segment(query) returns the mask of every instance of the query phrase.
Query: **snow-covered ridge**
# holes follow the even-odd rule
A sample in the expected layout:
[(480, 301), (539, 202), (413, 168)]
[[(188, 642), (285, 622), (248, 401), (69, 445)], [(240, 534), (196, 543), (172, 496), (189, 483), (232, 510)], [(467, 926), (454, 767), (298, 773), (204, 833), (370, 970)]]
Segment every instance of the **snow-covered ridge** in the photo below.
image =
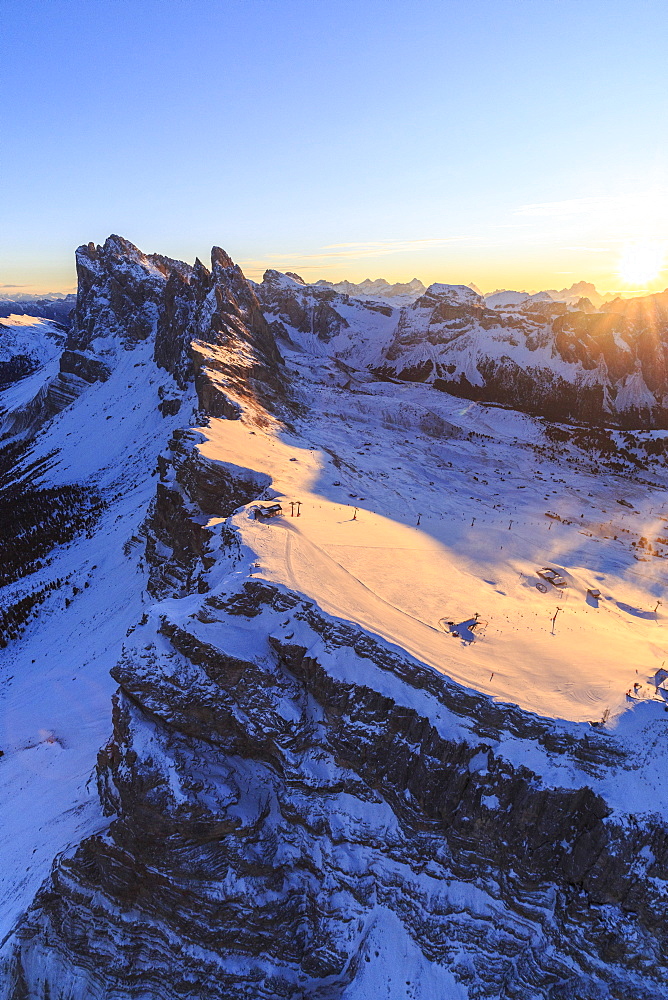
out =
[(65, 342), (65, 330), (57, 323), (40, 317), (11, 314), (0, 320), (0, 391), (13, 386), (15, 390), (10, 406), (17, 406), (19, 398), (30, 399), (44, 380), (53, 375)]
[(554, 301), (548, 292), (540, 292), (532, 294), (525, 292), (502, 290), (484, 296), (485, 305), (490, 308), (499, 309), (523, 305), (530, 302), (545, 302)]
[(471, 399), (499, 403), (558, 420), (572, 420), (635, 427), (668, 427), (668, 292), (641, 299), (604, 301), (594, 288), (582, 282), (558, 292), (529, 293), (501, 291), (484, 297), (469, 286), (434, 283), (408, 303), (387, 299), (384, 318), (380, 303), (338, 291), (337, 287), (321, 282), (311, 285), (270, 270), (255, 290), (276, 335), (310, 353), (335, 357), (384, 377), (431, 384), (436, 388)]
[(65, 332), (61, 326), (43, 318), (23, 314), (17, 315), (11, 314), (5, 318), (0, 319), (0, 361), (6, 362), (16, 355), (25, 355), (34, 359), (37, 365), (46, 363), (58, 355), (64, 344)]
[[(664, 912), (668, 803), (663, 772), (667, 735), (660, 671), (665, 593), (662, 565), (666, 443), (658, 433), (642, 438), (657, 462), (631, 477), (595, 470), (602, 458), (571, 441), (569, 429), (368, 371), (367, 358), (419, 330), (436, 355), (445, 338), (502, 336), (518, 326), (494, 326), (475, 291), (436, 285), (405, 310), (272, 274), (253, 287), (223, 251), (213, 248), (211, 269), (146, 255), (115, 238), (81, 252), (82, 288), (64, 372), (85, 364), (78, 394), (32, 430), (32, 473), (52, 489), (83, 483), (107, 502), (95, 527), (52, 549), (35, 586), (55, 575), (68, 578), (3, 652), (3, 717), (12, 723), (0, 762), (0, 794), (13, 814), (0, 836), (5, 938), (0, 950), (0, 998), (247, 1000), (481, 998), (630, 997), (651, 1000), (668, 993)], [(531, 314), (531, 333), (549, 363), (543, 316)], [(535, 572), (550, 565), (564, 575), (561, 593)], [(563, 309), (558, 334), (573, 335), (573, 314)], [(268, 502), (283, 507), (275, 518), (256, 514)]]
[(482, 305), (483, 300), (481, 295), (477, 293), (468, 286), (460, 285), (452, 285), (441, 283), (433, 283), (426, 290), (425, 295), (441, 298), (451, 304), (471, 306), (475, 306)]

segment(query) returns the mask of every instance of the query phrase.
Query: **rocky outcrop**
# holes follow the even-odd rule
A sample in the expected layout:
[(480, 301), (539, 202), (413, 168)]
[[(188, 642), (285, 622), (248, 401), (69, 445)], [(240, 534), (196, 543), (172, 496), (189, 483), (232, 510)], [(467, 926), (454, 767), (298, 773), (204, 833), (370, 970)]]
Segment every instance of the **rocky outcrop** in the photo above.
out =
[[(402, 967), (402, 978), (419, 986), (425, 967), (447, 969), (468, 997), (530, 999), (626, 997), (653, 1000), (668, 990), (661, 874), (668, 860), (668, 831), (659, 823), (626, 827), (611, 821), (606, 803), (586, 786), (552, 788), (528, 768), (511, 764), (497, 748), (511, 727), (550, 725), (477, 696), (475, 719), (460, 689), (438, 690), (442, 679), (279, 588), (250, 583), (237, 591), (208, 595), (184, 619), (159, 610), (137, 628), (114, 674), (119, 684), (112, 739), (99, 755), (98, 786), (112, 826), (61, 859), (18, 932), (5, 972), (10, 983), (1, 996), (101, 997), (316, 998), (347, 997), (368, 963), (377, 962), (372, 929), (390, 913), (422, 959)], [(604, 736), (591, 735), (598, 770), (615, 762)], [(573, 760), (591, 763), (590, 748), (562, 733)], [(344, 664), (356, 663), (354, 683)]]
[(170, 275), (176, 271), (186, 279), (193, 273), (189, 265), (156, 254), (146, 255), (124, 238), (115, 235), (109, 237), (101, 247), (92, 243), (79, 247), (76, 253), (78, 288), (74, 320), (68, 346), (75, 351), (89, 350), (95, 341), (96, 350), (100, 355), (115, 354), (119, 344), (128, 349), (141, 341), (155, 339), (164, 305), (165, 286)]
[(174, 391), (165, 396), (164, 389), (158, 405), (163, 413), (178, 413), (179, 394), (190, 389), (194, 379), (203, 412), (237, 417), (244, 407), (282, 411), (287, 404), (281, 358), (252, 287), (226, 253), (214, 246), (210, 271), (198, 259), (193, 266), (156, 254), (146, 255), (123, 237), (110, 236), (102, 246), (84, 245), (76, 251), (78, 290), (72, 326), (67, 336), (57, 377), (41, 388), (35, 398), (10, 417), (13, 432), (35, 430), (79, 396), (90, 384), (106, 380), (127, 353), (146, 343), (152, 346), (153, 360), (174, 379)]
[(298, 275), (286, 275), (274, 270), (266, 270), (262, 283), (254, 286), (261, 306), (275, 336), (289, 346), (313, 355), (342, 359), (363, 370), (378, 356), (390, 341), (400, 312), (388, 302), (366, 298), (357, 298), (323, 282), (312, 285), (305, 284)]
[(500, 403), (559, 421), (573, 420), (630, 427), (668, 427), (668, 292), (642, 299), (605, 304), (597, 312), (589, 301), (573, 306), (534, 296), (500, 302), (496, 309), (466, 286), (433, 285), (412, 306), (403, 309), (392, 343), (385, 350), (382, 361), (373, 367), (380, 376), (433, 383), (435, 387), (468, 398)]
[(310, 335), (327, 344), (350, 325), (342, 313), (336, 306), (345, 306), (346, 298), (338, 294), (333, 288), (307, 285), (296, 275), (285, 275), (272, 269), (265, 271), (261, 285), (256, 286), (258, 295), (265, 313), (274, 318), (275, 327), (286, 339), (290, 340), (289, 330)]
[[(196, 447), (201, 439), (199, 433), (180, 430), (174, 433), (166, 451), (158, 460), (159, 479), (155, 497), (142, 531), (146, 541), (146, 560), (149, 571), (148, 592), (155, 597), (181, 597), (193, 591), (206, 592), (209, 588), (204, 574), (216, 563), (215, 532), (207, 525), (211, 518), (219, 519), (227, 517), (240, 506), (260, 497), (270, 484), (270, 477), (204, 458)], [(236, 550), (234, 536), (224, 533), (229, 545)]]

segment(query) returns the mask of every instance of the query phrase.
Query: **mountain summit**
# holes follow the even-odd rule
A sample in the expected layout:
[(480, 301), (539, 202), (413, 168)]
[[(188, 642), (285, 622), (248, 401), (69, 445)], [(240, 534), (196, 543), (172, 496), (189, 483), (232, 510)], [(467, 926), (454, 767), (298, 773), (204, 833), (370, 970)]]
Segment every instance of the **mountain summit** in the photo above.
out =
[[(602, 426), (603, 420), (661, 420), (665, 297), (614, 304), (604, 313), (541, 300), (493, 308), (470, 286), (434, 283), (408, 303), (357, 295), (269, 270), (260, 284), (249, 282), (223, 249), (213, 248), (210, 267), (145, 253), (118, 236), (78, 249), (79, 293), (69, 331), (41, 318), (14, 317), (2, 330), (7, 364), (24, 354), (31, 363), (7, 367), (0, 394), (3, 435), (0, 451), (0, 667), (3, 673), (0, 772), (0, 1000), (277, 1000), (623, 998), (651, 1000), (668, 995), (664, 876), (668, 860), (668, 796), (663, 778), (668, 690), (662, 647), (668, 436), (655, 430)], [(533, 415), (558, 407), (564, 418), (591, 408), (592, 421), (574, 424)]]

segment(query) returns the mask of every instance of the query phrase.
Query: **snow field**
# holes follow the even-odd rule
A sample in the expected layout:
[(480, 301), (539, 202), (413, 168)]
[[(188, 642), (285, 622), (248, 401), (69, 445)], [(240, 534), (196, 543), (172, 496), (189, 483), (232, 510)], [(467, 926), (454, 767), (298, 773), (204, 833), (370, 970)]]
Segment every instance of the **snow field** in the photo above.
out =
[[(297, 441), (251, 429), (240, 421), (212, 420), (200, 449), (207, 457), (269, 473), (284, 516), (256, 522), (244, 508), (232, 519), (245, 544), (257, 555), (253, 575), (285, 585), (316, 601), (326, 612), (358, 624), (462, 684), (544, 716), (579, 722), (617, 718), (631, 703), (627, 694), (635, 682), (645, 683), (664, 661), (664, 615), (652, 612), (664, 591), (660, 573), (636, 561), (624, 545), (605, 533), (615, 525), (603, 517), (645, 522), (645, 517), (614, 506), (608, 482), (560, 468), (547, 468), (514, 442), (449, 441), (450, 466), (438, 470), (427, 453), (432, 443), (371, 422), (361, 431), (343, 409), (339, 422), (329, 421), (321, 437), (326, 451), (299, 447)], [(536, 570), (550, 565), (565, 573), (568, 588), (540, 593)], [(587, 501), (587, 517), (566, 524), (544, 516), (547, 504), (573, 513)], [(537, 434), (534, 421), (501, 410), (501, 427)], [(473, 406), (477, 427), (482, 409), (489, 430), (498, 411)], [(463, 624), (479, 613), (482, 624), (472, 634)], [(289, 500), (301, 500), (301, 517), (291, 517)], [(472, 407), (458, 405), (460, 424)], [(590, 599), (588, 588), (601, 589), (601, 600)], [(308, 423), (311, 436), (317, 440), (324, 421), (319, 429)], [(335, 401), (335, 391), (326, 390), (328, 405)], [(531, 474), (531, 494), (523, 493)], [(451, 633), (447, 621), (461, 628)], [(341, 456), (338, 468), (331, 455)]]

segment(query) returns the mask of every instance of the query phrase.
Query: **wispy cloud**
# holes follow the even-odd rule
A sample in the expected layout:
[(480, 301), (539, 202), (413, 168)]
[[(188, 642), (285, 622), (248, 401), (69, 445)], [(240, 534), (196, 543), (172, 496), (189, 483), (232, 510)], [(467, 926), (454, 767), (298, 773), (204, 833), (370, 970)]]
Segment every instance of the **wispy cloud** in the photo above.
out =
[(538, 259), (572, 267), (596, 274), (613, 267), (613, 258), (631, 238), (647, 240), (663, 232), (668, 221), (668, 200), (665, 188), (657, 186), (619, 192), (507, 206), (496, 215), (465, 230), (453, 230), (441, 236), (433, 235), (413, 238), (361, 239), (300, 248), (293, 253), (269, 252), (261, 259), (239, 261), (245, 272), (255, 277), (269, 267), (280, 271), (293, 270), (311, 275), (317, 272), (360, 273), (370, 268), (393, 272), (399, 269), (445, 269), (479, 265), (488, 272), (492, 258), (497, 258), (501, 270), (507, 265), (514, 272), (522, 261), (529, 267)]
[(473, 247), (490, 247), (502, 245), (504, 241), (497, 238), (473, 234), (468, 234), (441, 238), (393, 239), (370, 241), (362, 241), (328, 244), (314, 251), (289, 254), (283, 253), (270, 253), (262, 260), (243, 260), (239, 262), (244, 271), (257, 271), (268, 266), (280, 269), (287, 266), (298, 267), (302, 270), (317, 270), (335, 268), (342, 262), (382, 257), (398, 254), (418, 253), (455, 245)]

